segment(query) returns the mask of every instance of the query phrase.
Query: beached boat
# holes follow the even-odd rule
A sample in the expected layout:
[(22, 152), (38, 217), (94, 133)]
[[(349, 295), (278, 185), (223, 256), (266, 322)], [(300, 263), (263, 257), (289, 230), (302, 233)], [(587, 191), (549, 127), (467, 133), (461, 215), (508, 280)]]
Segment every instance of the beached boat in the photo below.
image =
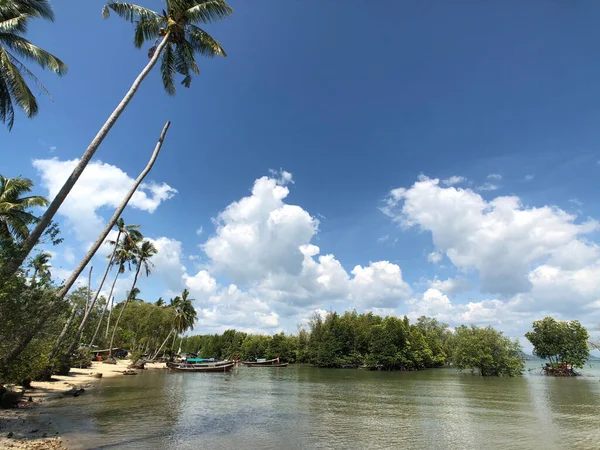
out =
[(253, 362), (249, 361), (242, 362), (242, 364), (246, 365), (248, 367), (284, 367), (288, 366), (288, 363), (281, 363), (278, 358), (269, 360), (263, 359), (256, 359), (258, 360)]
[(173, 363), (171, 362), (167, 363), (167, 367), (171, 370), (179, 371), (184, 372), (228, 372), (234, 367), (235, 363), (231, 361), (220, 361), (222, 362), (210, 363), (194, 363), (190, 364), (186, 363)]

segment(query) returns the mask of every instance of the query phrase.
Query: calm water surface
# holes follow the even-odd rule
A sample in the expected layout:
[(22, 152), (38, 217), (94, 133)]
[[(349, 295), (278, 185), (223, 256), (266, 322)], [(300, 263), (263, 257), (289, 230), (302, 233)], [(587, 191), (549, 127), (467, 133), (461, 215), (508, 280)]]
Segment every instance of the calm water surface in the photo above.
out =
[(149, 369), (138, 376), (103, 380), (97, 388), (78, 398), (58, 401), (48, 409), (73, 448), (176, 449), (209, 448), (217, 449), (240, 448), (324, 448), (484, 449), (600, 448), (600, 371), (598, 367), (585, 370), (587, 376), (571, 379), (542, 377), (536, 370), (521, 378), (507, 379), (485, 378), (443, 369), (406, 373), (316, 369), (305, 365), (274, 369), (242, 367), (228, 374), (176, 373)]

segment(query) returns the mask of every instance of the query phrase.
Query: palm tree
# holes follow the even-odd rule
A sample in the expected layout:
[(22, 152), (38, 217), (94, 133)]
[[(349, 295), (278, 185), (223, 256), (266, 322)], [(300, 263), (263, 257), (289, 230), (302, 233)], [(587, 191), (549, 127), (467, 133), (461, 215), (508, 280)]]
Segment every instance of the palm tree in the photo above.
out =
[[(23, 197), (23, 195), (31, 191), (33, 186), (32, 180), (20, 177), (10, 179), (0, 175), (0, 238), (6, 238), (17, 242), (21, 242), (28, 237), (29, 233), (28, 226), (38, 221), (38, 218), (25, 210), (34, 207), (41, 207), (45, 206), (49, 203), (44, 197), (38, 196), (33, 196)], [(0, 78), (1, 76), (1, 66), (0, 68)]]
[(110, 9), (126, 20), (136, 23), (133, 43), (139, 48), (148, 40), (155, 40), (156, 44), (149, 51), (150, 60), (134, 81), (130, 88), (88, 147), (79, 162), (23, 245), (20, 253), (12, 259), (6, 270), (7, 274), (15, 273), (36, 244), (95, 153), (111, 129), (136, 93), (140, 85), (162, 56), (161, 73), (164, 87), (169, 94), (175, 94), (174, 80), (175, 72), (184, 75), (182, 83), (185, 87), (189, 87), (191, 80), (190, 72), (199, 73), (194, 57), (196, 53), (210, 57), (227, 55), (218, 42), (195, 24), (215, 22), (228, 16), (234, 12), (224, 0), (164, 0), (166, 13), (159, 13), (136, 5), (124, 2), (108, 2), (102, 13), (107, 18)]
[(134, 279), (130, 290), (130, 294), (125, 301), (114, 326), (109, 348), (109, 358), (112, 357), (112, 349), (115, 335), (120, 319), (130, 300), (136, 297), (131, 297), (131, 293), (135, 293), (138, 277), (142, 268), (143, 268), (146, 276), (150, 276), (152, 264), (150, 260), (157, 252), (157, 250), (151, 242), (145, 239), (141, 244), (136, 245), (135, 252), (135, 258), (133, 262), (137, 267)]
[(159, 297), (159, 298), (155, 303), (156, 306), (161, 308), (165, 306), (165, 302), (162, 297)]
[[(67, 356), (71, 354), (72, 350), (78, 342), (79, 337), (85, 326), (90, 313), (99, 295), (109, 270), (115, 259), (121, 234), (125, 233), (126, 238), (132, 239), (130, 233), (137, 233), (135, 236), (139, 235), (141, 240), (141, 233), (136, 230), (140, 227), (137, 225), (125, 225), (122, 218), (117, 221), (118, 233), (116, 241), (109, 241), (114, 247), (100, 285), (96, 293), (92, 302), (90, 302), (89, 308), (86, 307), (83, 317), (72, 341), (64, 355)], [(50, 361), (55, 355), (67, 334), (68, 329), (71, 323), (68, 320), (63, 329), (49, 355)], [(125, 251), (120, 257), (125, 263), (132, 255)], [(112, 296), (112, 290), (115, 284), (113, 283), (109, 297)], [(63, 286), (62, 291), (66, 291)], [(117, 277), (119, 272), (118, 270)], [(116, 284), (116, 276), (115, 281)]]
[(111, 267), (116, 266), (118, 267), (117, 273), (112, 284), (108, 298), (102, 313), (100, 317), (94, 334), (90, 342), (89, 347), (93, 345), (104, 317), (108, 308), (118, 276), (125, 271), (125, 266), (130, 256), (126, 252), (122, 253), (118, 259), (117, 254), (119, 250), (121, 234), (131, 243), (141, 240), (141, 234), (138, 230), (140, 225), (125, 225), (124, 219), (120, 218), (116, 221), (118, 232), (115, 241), (108, 241), (107, 243), (113, 246), (113, 250), (111, 254), (104, 274), (96, 294), (96, 298), (101, 290)]
[(193, 305), (194, 299), (189, 298), (189, 291), (185, 288), (176, 309), (175, 328), (175, 337), (172, 344), (172, 352), (174, 349), (174, 344), (178, 335), (185, 332), (190, 329), (192, 329), (197, 318), (197, 313)]
[(48, 68), (60, 76), (64, 75), (67, 71), (67, 66), (57, 57), (34, 45), (23, 37), (27, 30), (29, 19), (38, 18), (54, 21), (54, 16), (48, 0), (13, 0), (9, 1), (0, 1), (0, 121), (7, 124), (9, 131), (14, 125), (14, 104), (18, 107), (30, 118), (36, 115), (38, 111), (38, 104), (25, 79), (29, 77), (44, 93), (49, 93), (35, 76), (17, 57), (34, 62), (43, 68)]
[(34, 270), (31, 282), (32, 286), (36, 284), (36, 279), (38, 275), (43, 279), (49, 275), (49, 271), (50, 265), (49, 263), (52, 256), (46, 252), (40, 252), (37, 256), (33, 258), (31, 262), (31, 266)]

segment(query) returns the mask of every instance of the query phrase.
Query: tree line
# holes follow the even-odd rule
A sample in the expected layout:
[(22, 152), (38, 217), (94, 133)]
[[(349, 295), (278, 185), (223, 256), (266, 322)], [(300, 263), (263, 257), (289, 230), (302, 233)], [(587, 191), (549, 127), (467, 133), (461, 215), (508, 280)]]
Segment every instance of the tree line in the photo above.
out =
[[(369, 313), (360, 314), (352, 310), (341, 315), (335, 312), (330, 313), (323, 317), (314, 313), (306, 329), (300, 328), (296, 335), (281, 333), (272, 336), (251, 334), (229, 329), (222, 334), (190, 336), (182, 340), (182, 351), (198, 353), (202, 357), (224, 359), (240, 358), (244, 360), (278, 357), (287, 362), (306, 363), (325, 368), (364, 368), (374, 370), (415, 370), (450, 366), (460, 369), (469, 369), (483, 376), (515, 376), (524, 373), (525, 356), (518, 340), (511, 339), (492, 327), (460, 326), (452, 330), (447, 325), (434, 318), (420, 317), (413, 323), (406, 317), (402, 318), (391, 316), (383, 317)], [(533, 330), (526, 335), (534, 347), (534, 354), (543, 359), (549, 359), (553, 368), (567, 366), (580, 369), (589, 357), (588, 332), (577, 321), (561, 322), (549, 317), (533, 323)]]

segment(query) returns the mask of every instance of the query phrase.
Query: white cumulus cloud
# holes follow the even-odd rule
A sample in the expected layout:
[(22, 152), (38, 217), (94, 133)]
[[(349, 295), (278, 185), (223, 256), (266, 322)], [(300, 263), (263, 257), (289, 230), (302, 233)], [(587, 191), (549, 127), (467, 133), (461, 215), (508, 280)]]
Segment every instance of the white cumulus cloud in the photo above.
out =
[[(93, 241), (104, 226), (105, 222), (98, 212), (101, 208), (106, 207), (116, 208), (133, 184), (135, 180), (116, 166), (98, 161), (94, 161), (88, 165), (58, 212), (67, 218), (68, 224), (72, 226), (78, 238), (82, 241)], [(56, 158), (34, 160), (33, 164), (41, 176), (42, 184), (48, 191), (48, 197), (53, 198), (62, 186), (77, 164), (79, 160), (60, 160)], [(169, 199), (177, 193), (175, 189), (164, 183), (156, 183), (151, 182), (142, 184), (129, 203), (129, 206), (151, 213), (164, 201)]]

